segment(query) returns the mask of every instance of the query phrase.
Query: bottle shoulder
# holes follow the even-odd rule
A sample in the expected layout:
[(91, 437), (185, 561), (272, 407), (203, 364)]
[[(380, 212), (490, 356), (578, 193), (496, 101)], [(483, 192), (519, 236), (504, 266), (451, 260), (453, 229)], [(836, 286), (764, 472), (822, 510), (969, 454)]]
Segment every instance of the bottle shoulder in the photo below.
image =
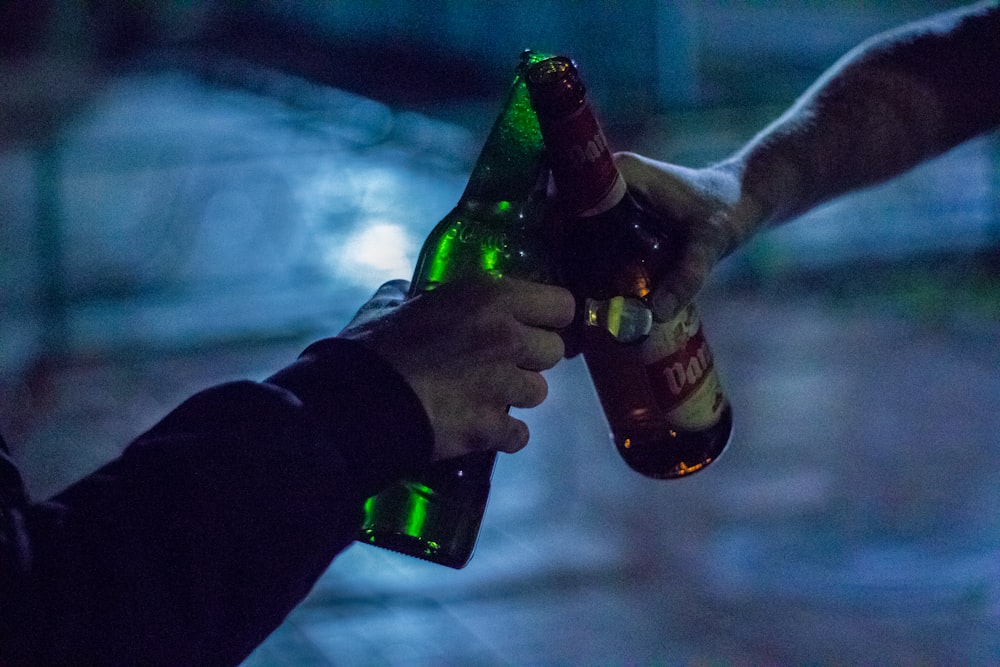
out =
[(421, 289), (440, 283), (481, 274), (510, 275), (524, 279), (551, 282), (553, 268), (551, 248), (540, 227), (542, 220), (540, 211), (517, 209), (510, 207), (470, 207), (460, 203), (435, 226), (425, 241), (418, 258), (413, 282)]
[(674, 260), (677, 247), (663, 228), (648, 217), (631, 196), (625, 196), (616, 206), (599, 215), (560, 221), (557, 245), (559, 265), (564, 274), (564, 279), (577, 296), (604, 299), (619, 296), (644, 298), (649, 295), (658, 278)]

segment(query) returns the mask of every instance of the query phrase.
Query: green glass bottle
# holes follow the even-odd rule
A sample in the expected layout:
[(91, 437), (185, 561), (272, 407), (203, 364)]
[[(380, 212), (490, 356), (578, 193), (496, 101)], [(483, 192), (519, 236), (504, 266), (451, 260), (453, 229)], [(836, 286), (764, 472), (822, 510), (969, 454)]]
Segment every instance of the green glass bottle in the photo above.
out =
[[(411, 296), (443, 283), (474, 274), (506, 275), (541, 282), (549, 281), (551, 264), (541, 230), (546, 200), (547, 170), (543, 143), (535, 113), (531, 107), (523, 77), (524, 68), (545, 58), (527, 50), (522, 57), (505, 105), (491, 129), (464, 192), (454, 209), (432, 229), (421, 251), (411, 285)], [(379, 546), (454, 568), (463, 568), (472, 556), (487, 503), (496, 456), (494, 452), (478, 453), (430, 464), (421, 473), (401, 481), (367, 500), (359, 541)]]

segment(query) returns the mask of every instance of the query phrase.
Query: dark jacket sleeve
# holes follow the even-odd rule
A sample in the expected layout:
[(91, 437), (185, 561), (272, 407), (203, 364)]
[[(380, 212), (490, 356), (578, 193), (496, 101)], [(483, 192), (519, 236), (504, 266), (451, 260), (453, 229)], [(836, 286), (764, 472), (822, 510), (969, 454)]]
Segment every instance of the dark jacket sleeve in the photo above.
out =
[[(264, 382), (238, 382), (217, 386), (191, 397), (128, 447), (120, 457), (46, 502), (31, 503), (16, 489), (7, 490), (0, 539), (0, 664), (224, 665), (238, 663), (277, 626), (308, 591), (336, 554), (353, 542), (365, 499), (394, 479), (430, 459), (432, 430), (417, 397), (387, 364), (354, 342), (331, 339), (312, 345), (298, 361)], [(19, 483), (15, 470), (6, 482)]]

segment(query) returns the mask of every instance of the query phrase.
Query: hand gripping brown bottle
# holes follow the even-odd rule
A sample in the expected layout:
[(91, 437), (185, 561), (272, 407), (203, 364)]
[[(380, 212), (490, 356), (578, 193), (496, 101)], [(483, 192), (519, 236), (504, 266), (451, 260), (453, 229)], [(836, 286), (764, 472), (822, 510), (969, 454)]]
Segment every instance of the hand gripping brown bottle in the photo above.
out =
[[(575, 64), (568, 58), (558, 56), (542, 60), (527, 69), (527, 84), (550, 158), (553, 177), (563, 217), (555, 232), (561, 278), (581, 303), (615, 304), (619, 300), (647, 299), (658, 278), (669, 267), (675, 256), (671, 236), (649, 217), (630, 194), (614, 162), (611, 149), (589, 104)], [(668, 322), (654, 321), (644, 341), (626, 344), (612, 336), (606, 322), (583, 328), (581, 350), (610, 426), (617, 449), (629, 466), (644, 475), (660, 479), (680, 477), (700, 470), (719, 457), (731, 437), (732, 411), (722, 390), (695, 306), (691, 304)], [(595, 318), (600, 314), (588, 307), (584, 320)]]

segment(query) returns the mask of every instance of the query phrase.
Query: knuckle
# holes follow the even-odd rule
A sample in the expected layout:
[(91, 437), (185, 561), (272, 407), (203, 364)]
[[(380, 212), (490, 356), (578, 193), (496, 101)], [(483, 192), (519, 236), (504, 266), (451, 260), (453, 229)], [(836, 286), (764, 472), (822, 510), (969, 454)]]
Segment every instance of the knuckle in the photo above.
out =
[(515, 360), (521, 356), (531, 351), (532, 345), (530, 339), (526, 334), (523, 326), (510, 319), (504, 318), (494, 323), (493, 333), (499, 353), (506, 358)]

